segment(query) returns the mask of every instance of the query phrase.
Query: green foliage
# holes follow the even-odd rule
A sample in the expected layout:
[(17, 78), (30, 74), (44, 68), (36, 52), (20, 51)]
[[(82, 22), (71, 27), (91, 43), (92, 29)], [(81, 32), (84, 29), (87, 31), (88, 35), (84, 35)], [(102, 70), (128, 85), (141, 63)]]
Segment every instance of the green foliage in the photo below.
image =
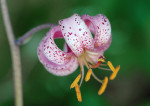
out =
[[(84, 82), (81, 88), (82, 95), (83, 99), (83, 103), (78, 103), (74, 89), (70, 89), (70, 85), (79, 73), (80, 68), (74, 73), (69, 76), (63, 77), (58, 77), (53, 75), (46, 71), (44, 67), (40, 63), (37, 57), (37, 48), (40, 41), (45, 35), (48, 30), (43, 30), (36, 33), (34, 35), (30, 41), (21, 47), (23, 75), (24, 104), (26, 106), (32, 106), (69, 105), (73, 106), (80, 105), (86, 106), (91, 105), (95, 106), (120, 105), (137, 105), (137, 104), (149, 106), (150, 90), (150, 85), (149, 87), (150, 79), (150, 61), (150, 16), (150, 0), (123, 0), (125, 1), (117, 0), (59, 0), (7, 0), (9, 8), (11, 20), (16, 37), (19, 37), (32, 28), (38, 25), (45, 23), (53, 23), (57, 24), (59, 20), (70, 16), (75, 13), (82, 14), (96, 15), (101, 13), (107, 16), (111, 23), (112, 31), (112, 43), (109, 49), (105, 52), (105, 56), (107, 60), (111, 60), (115, 67), (120, 64), (121, 68), (116, 79), (108, 83), (108, 87), (105, 92), (102, 96), (98, 96), (97, 91), (101, 85), (91, 78), (91, 80), (87, 83)], [(11, 60), (10, 51), (2, 19), (1, 12), (0, 13), (0, 69), (0, 106), (10, 106), (14, 105), (13, 81), (12, 74)], [(102, 79), (104, 74), (110, 74), (110, 73), (103, 71), (98, 70), (94, 70)], [(55, 42), (62, 48), (63, 39)]]

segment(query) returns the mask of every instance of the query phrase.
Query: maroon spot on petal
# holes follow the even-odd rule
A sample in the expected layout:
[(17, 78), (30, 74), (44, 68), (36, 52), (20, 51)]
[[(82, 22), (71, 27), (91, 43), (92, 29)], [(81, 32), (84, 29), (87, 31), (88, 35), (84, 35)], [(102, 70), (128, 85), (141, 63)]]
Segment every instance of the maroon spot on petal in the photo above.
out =
[(69, 31), (68, 34), (71, 35), (72, 33), (73, 32), (70, 33)]
[(62, 56), (66, 55), (64, 54), (63, 52)]
[(71, 29), (71, 27), (68, 28)]
[(105, 20), (104, 18), (104, 22), (107, 22), (106, 18)]
[(79, 28), (79, 32), (80, 31), (83, 29)]
[(52, 45), (55, 45), (53, 44), (55, 43), (51, 42)]
[(101, 23), (104, 25), (104, 22)]

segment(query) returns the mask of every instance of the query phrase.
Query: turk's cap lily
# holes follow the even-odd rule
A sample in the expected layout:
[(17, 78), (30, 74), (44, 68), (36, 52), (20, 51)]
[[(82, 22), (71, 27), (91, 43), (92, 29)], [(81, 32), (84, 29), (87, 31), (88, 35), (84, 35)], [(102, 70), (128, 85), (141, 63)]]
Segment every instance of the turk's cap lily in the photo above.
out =
[[(88, 69), (88, 71), (86, 75), (85, 80), (87, 82), (89, 81), (91, 76), (93, 76), (98, 82), (102, 84), (102, 85), (98, 93), (100, 95), (104, 92), (107, 86), (108, 80), (108, 76), (107, 78), (106, 76), (104, 80), (101, 80), (94, 74), (92, 69), (97, 68), (104, 70), (109, 70), (113, 72), (110, 77), (109, 79), (111, 80), (115, 79), (116, 76), (120, 68), (120, 66), (114, 67), (110, 61), (106, 62), (105, 62), (105, 58), (103, 55), (104, 51), (110, 46), (111, 42), (111, 28), (109, 20), (103, 15), (101, 14), (94, 16), (84, 15), (80, 17), (78, 14), (74, 14), (74, 15), (66, 19), (60, 20), (58, 25), (52, 28), (46, 35), (41, 42), (38, 48), (38, 56), (40, 61), (50, 73), (51, 73), (58, 76), (63, 76), (68, 75), (72, 73), (76, 70), (79, 65), (81, 69), (80, 73), (70, 86), (70, 88), (75, 88), (76, 93), (78, 101), (81, 102), (82, 98), (80, 90), (81, 85), (83, 81), (84, 75), (84, 64)], [(58, 48), (54, 41), (54, 39), (58, 39), (57, 38), (65, 39), (64, 50), (64, 51)], [(99, 66), (104, 66), (104, 65), (109, 67), (111, 69), (107, 69)], [(92, 34), (95, 34), (94, 38), (93, 39)], [(105, 64), (101, 64), (103, 63), (107, 63)], [(80, 84), (78, 84), (79, 82), (80, 80)]]
[[(68, 75), (75, 71), (77, 68), (79, 64), (78, 59), (84, 52), (86, 52), (88, 56), (92, 59), (92, 61), (96, 62), (98, 57), (103, 55), (104, 51), (108, 48), (111, 42), (111, 28), (109, 20), (103, 15), (92, 16), (84, 15), (81, 18), (78, 14), (74, 14), (74, 15), (66, 19), (61, 20), (59, 21), (59, 25), (54, 27), (49, 31), (41, 42), (38, 48), (38, 56), (40, 61), (45, 67), (48, 71), (55, 75), (61, 76)], [(61, 38), (65, 39), (66, 42), (64, 51), (58, 48), (54, 41), (57, 38)], [(95, 34), (94, 38), (92, 37), (92, 33)]]

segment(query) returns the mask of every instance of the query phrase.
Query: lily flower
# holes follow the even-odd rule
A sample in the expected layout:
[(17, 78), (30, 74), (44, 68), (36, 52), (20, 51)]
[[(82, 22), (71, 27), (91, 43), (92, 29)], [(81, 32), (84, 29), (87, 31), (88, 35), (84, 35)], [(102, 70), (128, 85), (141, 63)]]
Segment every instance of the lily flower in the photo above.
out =
[[(84, 77), (84, 65), (86, 66), (88, 70), (85, 80), (87, 82), (90, 78), (92, 75), (98, 82), (102, 83), (102, 85), (98, 93), (100, 95), (104, 92), (108, 82), (108, 77), (105, 77), (104, 80), (101, 80), (94, 74), (93, 69), (95, 68), (99, 68), (103, 70), (112, 70), (113, 74), (111, 76), (110, 80), (113, 80), (116, 76), (120, 68), (120, 66), (118, 66), (116, 70), (110, 61), (107, 63), (105, 62), (105, 58), (103, 55), (105, 50), (110, 46), (111, 42), (111, 26), (109, 21), (104, 15), (100, 14), (96, 16), (83, 15), (81, 18), (78, 14), (74, 14), (74, 15), (66, 19), (60, 20), (58, 25), (54, 27), (48, 32), (39, 45), (38, 50), (38, 56), (40, 61), (49, 72), (57, 76), (64, 76), (68, 75), (72, 73), (80, 66), (81, 70), (79, 74), (75, 80), (73, 82), (70, 87), (71, 88), (75, 88), (77, 96), (78, 101), (81, 102), (82, 100), (80, 88), (82, 84)], [(54, 41), (55, 38), (60, 38), (65, 39), (65, 42), (64, 51), (58, 48)], [(111, 68), (109, 69), (103, 68), (100, 66), (105, 66), (103, 65), (107, 65)], [(94, 38), (93, 39), (92, 34), (95, 34)], [(80, 84), (78, 84), (79, 82), (80, 80)]]

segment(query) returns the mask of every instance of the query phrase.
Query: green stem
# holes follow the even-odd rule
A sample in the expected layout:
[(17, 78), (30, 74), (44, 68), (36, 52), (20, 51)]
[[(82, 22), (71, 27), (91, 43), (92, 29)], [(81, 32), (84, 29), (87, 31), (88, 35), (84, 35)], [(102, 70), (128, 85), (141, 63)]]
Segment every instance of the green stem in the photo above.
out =
[(43, 24), (41, 25), (40, 25), (30, 30), (22, 36), (17, 40), (16, 39), (16, 44), (19, 45), (25, 44), (23, 43), (29, 38), (36, 32), (42, 29), (44, 29), (49, 28), (49, 29), (55, 26), (55, 24)]
[(14, 36), (10, 20), (8, 12), (7, 3), (6, 5), (6, 0), (1, 0), (2, 16), (3, 16), (4, 24), (6, 29), (8, 40), (10, 46), (11, 52), (12, 63), (13, 69), (14, 84), (15, 96), (15, 106), (23, 106), (23, 102), (22, 89), (22, 83), (21, 70), (21, 66), (20, 51), (19, 47), (15, 44), (15, 36)]

